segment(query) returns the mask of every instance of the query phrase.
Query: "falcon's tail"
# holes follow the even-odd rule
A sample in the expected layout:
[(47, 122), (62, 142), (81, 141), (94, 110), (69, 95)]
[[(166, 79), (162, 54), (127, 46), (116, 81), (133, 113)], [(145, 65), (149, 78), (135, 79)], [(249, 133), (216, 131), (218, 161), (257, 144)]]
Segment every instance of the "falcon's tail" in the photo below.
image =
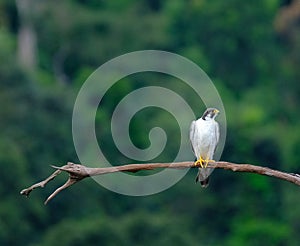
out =
[(206, 171), (204, 170), (199, 168), (198, 174), (197, 174), (195, 182), (198, 183), (196, 182), (200, 182), (200, 183), (203, 188), (207, 188), (209, 184), (209, 175), (206, 175), (206, 172), (203, 173), (203, 171)]
[(199, 175), (197, 175), (196, 179), (196, 183), (199, 182), (200, 182), (201, 186), (201, 187), (206, 188), (208, 187), (209, 183), (209, 177), (205, 178), (207, 179), (201, 180), (199, 179)]
[(209, 184), (209, 178), (205, 179), (204, 181), (200, 181), (200, 183), (203, 188), (207, 188)]

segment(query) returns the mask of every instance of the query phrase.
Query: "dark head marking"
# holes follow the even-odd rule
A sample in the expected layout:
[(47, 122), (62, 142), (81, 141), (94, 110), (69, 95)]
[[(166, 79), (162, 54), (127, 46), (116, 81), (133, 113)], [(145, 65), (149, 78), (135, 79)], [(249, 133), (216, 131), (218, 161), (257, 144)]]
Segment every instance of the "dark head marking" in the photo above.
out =
[(218, 115), (219, 112), (220, 111), (215, 108), (207, 108), (205, 112), (204, 113), (201, 118), (204, 120), (213, 119)]

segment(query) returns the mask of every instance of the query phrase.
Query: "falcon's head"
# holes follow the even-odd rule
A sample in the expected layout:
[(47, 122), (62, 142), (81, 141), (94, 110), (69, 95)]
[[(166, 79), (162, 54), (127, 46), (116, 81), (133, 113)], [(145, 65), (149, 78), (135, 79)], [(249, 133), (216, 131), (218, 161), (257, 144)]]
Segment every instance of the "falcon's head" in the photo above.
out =
[(215, 108), (208, 108), (204, 113), (202, 117), (200, 117), (204, 120), (208, 120), (215, 119), (216, 115), (217, 116), (219, 112), (219, 110)]

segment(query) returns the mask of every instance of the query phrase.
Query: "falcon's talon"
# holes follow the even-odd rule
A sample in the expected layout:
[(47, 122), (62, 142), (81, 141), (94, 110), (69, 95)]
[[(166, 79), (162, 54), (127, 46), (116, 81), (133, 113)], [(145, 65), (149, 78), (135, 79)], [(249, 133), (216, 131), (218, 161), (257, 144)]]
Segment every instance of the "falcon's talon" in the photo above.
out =
[(201, 166), (199, 167), (203, 168), (203, 165), (201, 160), (197, 160), (194, 164), (196, 166)]
[(207, 167), (210, 161), (211, 162), (215, 162), (215, 160), (206, 159), (205, 162), (204, 168), (208, 168)]
[(198, 167), (204, 168), (203, 164), (207, 163), (205, 162), (207, 161), (203, 159), (201, 155), (198, 160), (193, 164), (196, 166), (200, 166)]

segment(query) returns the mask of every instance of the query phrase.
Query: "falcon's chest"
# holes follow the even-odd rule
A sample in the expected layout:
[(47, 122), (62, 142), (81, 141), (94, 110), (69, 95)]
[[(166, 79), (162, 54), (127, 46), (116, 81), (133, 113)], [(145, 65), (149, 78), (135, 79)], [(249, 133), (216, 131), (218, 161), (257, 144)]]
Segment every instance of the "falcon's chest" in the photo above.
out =
[(196, 121), (196, 129), (198, 133), (197, 135), (201, 135), (202, 138), (210, 139), (210, 138), (215, 136), (216, 132), (216, 121), (212, 120), (206, 120), (200, 119)]

